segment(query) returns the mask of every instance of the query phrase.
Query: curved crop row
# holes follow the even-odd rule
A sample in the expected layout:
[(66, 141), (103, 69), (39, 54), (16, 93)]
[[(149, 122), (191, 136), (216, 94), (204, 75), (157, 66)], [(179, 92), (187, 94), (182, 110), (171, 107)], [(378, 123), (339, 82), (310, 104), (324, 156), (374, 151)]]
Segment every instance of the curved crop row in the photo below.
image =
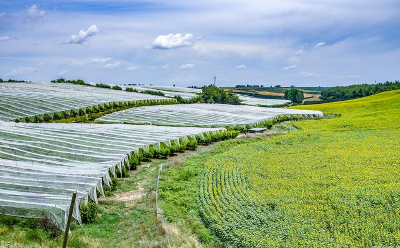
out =
[(298, 131), (240, 145), (223, 153), (215, 155), (205, 162), (204, 173), (200, 176), (199, 189), (200, 214), (206, 226), (223, 241), (237, 247), (387, 247), (400, 245), (400, 220), (397, 216), (400, 212), (400, 176), (399, 171), (400, 128), (399, 115), (400, 111), (399, 90), (358, 100), (310, 106), (303, 108), (316, 108), (331, 113), (341, 113), (340, 118), (324, 119), (317, 121), (306, 121), (297, 123)]

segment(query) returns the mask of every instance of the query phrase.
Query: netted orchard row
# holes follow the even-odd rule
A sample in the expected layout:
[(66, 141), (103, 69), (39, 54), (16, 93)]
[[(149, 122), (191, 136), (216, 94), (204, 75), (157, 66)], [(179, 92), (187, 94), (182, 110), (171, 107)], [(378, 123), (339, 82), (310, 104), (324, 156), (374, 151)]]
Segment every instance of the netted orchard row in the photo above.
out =
[(139, 101), (119, 102), (115, 102), (100, 104), (96, 106), (85, 107), (78, 109), (71, 109), (71, 110), (52, 113), (47, 113), (33, 116), (29, 116), (22, 118), (13, 120), (16, 122), (37, 123), (56, 121), (64, 119), (73, 118), (81, 116), (87, 116), (89, 121), (93, 121), (104, 114), (124, 110), (129, 108), (138, 107), (157, 105), (164, 105), (177, 104), (176, 100), (169, 99), (167, 100), (143, 100)]
[(322, 112), (318, 111), (269, 108), (264, 108), (249, 106), (243, 106), (220, 104), (178, 104), (180, 105), (168, 106), (166, 105), (162, 106), (140, 107), (117, 112), (103, 116), (95, 121), (106, 123), (110, 123), (151, 124), (156, 125), (179, 126), (224, 127), (228, 126), (245, 125), (253, 126), (273, 118), (284, 115), (311, 116), (323, 116)]
[(179, 96), (184, 99), (189, 99), (197, 97), (199, 95), (196, 93), (200, 93), (201, 91), (194, 93), (195, 92), (186, 91), (186, 88), (180, 87), (160, 87), (145, 85), (133, 85), (129, 86), (122, 86), (122, 89), (141, 92), (158, 92), (163, 94), (164, 96), (169, 97), (174, 97)]
[(157, 96), (130, 92), (105, 89), (101, 88), (70, 84), (25, 83), (0, 83), (0, 120), (6, 121), (23, 118), (31, 116), (55, 113), (55, 112), (68, 111), (72, 109), (77, 110), (106, 103), (139, 101), (144, 100), (165, 100), (169, 98)]
[(80, 204), (92, 201), (96, 202), (99, 195), (105, 195), (104, 186), (106, 190), (113, 186), (113, 177), (126, 175), (127, 169), (134, 169), (139, 160), (147, 160), (154, 157), (165, 157), (177, 152), (187, 149), (194, 149), (198, 143), (208, 143), (217, 140), (236, 137), (237, 133), (232, 131), (225, 132), (221, 129), (189, 128), (182, 128), (146, 126), (81, 124), (38, 124), (8, 123), (0, 122), (0, 210), (1, 214), (25, 217), (47, 217), (53, 220), (60, 228), (64, 228), (72, 192), (77, 191), (79, 199), (74, 209), (74, 217), (80, 222)]

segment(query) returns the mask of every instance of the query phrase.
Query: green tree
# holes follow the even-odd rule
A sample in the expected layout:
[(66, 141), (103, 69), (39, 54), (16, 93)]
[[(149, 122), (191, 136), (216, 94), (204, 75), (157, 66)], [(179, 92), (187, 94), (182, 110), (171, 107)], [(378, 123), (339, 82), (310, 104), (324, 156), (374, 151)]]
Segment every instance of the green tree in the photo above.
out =
[(202, 88), (202, 92), (200, 95), (200, 101), (202, 102), (209, 103), (213, 103), (232, 104), (237, 105), (241, 103), (241, 101), (238, 96), (234, 94), (230, 91), (224, 91), (223, 89), (219, 88), (214, 85), (208, 85), (210, 86), (205, 86)]
[(287, 90), (283, 93), (285, 94), (285, 99), (290, 100), (295, 103), (302, 103), (302, 102), (304, 99), (304, 94), (301, 90), (295, 89), (289, 89), (291, 90)]

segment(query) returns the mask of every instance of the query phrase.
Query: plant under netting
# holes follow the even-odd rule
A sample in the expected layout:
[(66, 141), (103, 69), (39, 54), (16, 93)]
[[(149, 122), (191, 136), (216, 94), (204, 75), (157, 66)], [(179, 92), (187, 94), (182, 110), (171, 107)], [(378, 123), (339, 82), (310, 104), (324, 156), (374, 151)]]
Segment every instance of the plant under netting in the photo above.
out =
[[(47, 114), (51, 117), (53, 113), (64, 111), (68, 112), (73, 109), (74, 113), (68, 115), (73, 116), (77, 115), (76, 111), (87, 112), (85, 111), (93, 112), (92, 107), (107, 103), (140, 101), (149, 100), (167, 100), (168, 98), (159, 96), (121, 91), (71, 84), (57, 84), (35, 83), (2, 83), (0, 86), (0, 121), (14, 120), (24, 118), (30, 116), (35, 116)], [(36, 122), (42, 122), (39, 117), (37, 117)]]
[(64, 229), (72, 194), (75, 190), (79, 196), (75, 205), (73, 215), (78, 222), (82, 222), (80, 211), (82, 204), (86, 204), (90, 201), (97, 202), (98, 195), (105, 195), (116, 186), (114, 177), (127, 177), (129, 169), (134, 169), (140, 161), (159, 156), (164, 157), (171, 155), (171, 148), (178, 152), (184, 149), (178, 140), (186, 140), (187, 136), (217, 131), (223, 129), (162, 127), (154, 126), (138, 126), (115, 124), (106, 125), (94, 124), (66, 124), (50, 123), (44, 124), (0, 122), (0, 214), (16, 216), (38, 218), (47, 217), (57, 224), (60, 229)]
[(323, 116), (322, 112), (309, 110), (282, 109), (276, 108), (265, 108), (239, 105), (211, 104), (177, 104), (173, 105), (162, 105), (146, 107), (141, 107), (120, 111), (107, 115), (95, 120), (104, 123), (129, 123), (133, 124), (146, 123), (150, 123), (154, 125), (177, 126), (194, 126), (209, 127), (244, 126), (244, 130), (249, 128), (254, 125), (280, 116), (287, 115), (307, 116), (308, 115)]

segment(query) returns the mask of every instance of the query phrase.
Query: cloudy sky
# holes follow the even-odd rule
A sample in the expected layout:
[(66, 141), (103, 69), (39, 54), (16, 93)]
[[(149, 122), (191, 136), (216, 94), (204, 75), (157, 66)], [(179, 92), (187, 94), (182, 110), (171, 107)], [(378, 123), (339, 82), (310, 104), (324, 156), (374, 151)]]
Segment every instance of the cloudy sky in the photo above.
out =
[(115, 0), (111, 1), (93, 0), (38, 0), (34, 1), (0, 0), (0, 78), (10, 78), (37, 81), (47, 81), (61, 77), (72, 79), (82, 78), (87, 81), (113, 84), (126, 83), (136, 83), (168, 85), (203, 85), (212, 82), (215, 73), (218, 85), (252, 84), (275, 85), (319, 86), (344, 85), (358, 83), (368, 83), (400, 79), (400, 0), (394, 0), (274, 0), (141, 0)]

